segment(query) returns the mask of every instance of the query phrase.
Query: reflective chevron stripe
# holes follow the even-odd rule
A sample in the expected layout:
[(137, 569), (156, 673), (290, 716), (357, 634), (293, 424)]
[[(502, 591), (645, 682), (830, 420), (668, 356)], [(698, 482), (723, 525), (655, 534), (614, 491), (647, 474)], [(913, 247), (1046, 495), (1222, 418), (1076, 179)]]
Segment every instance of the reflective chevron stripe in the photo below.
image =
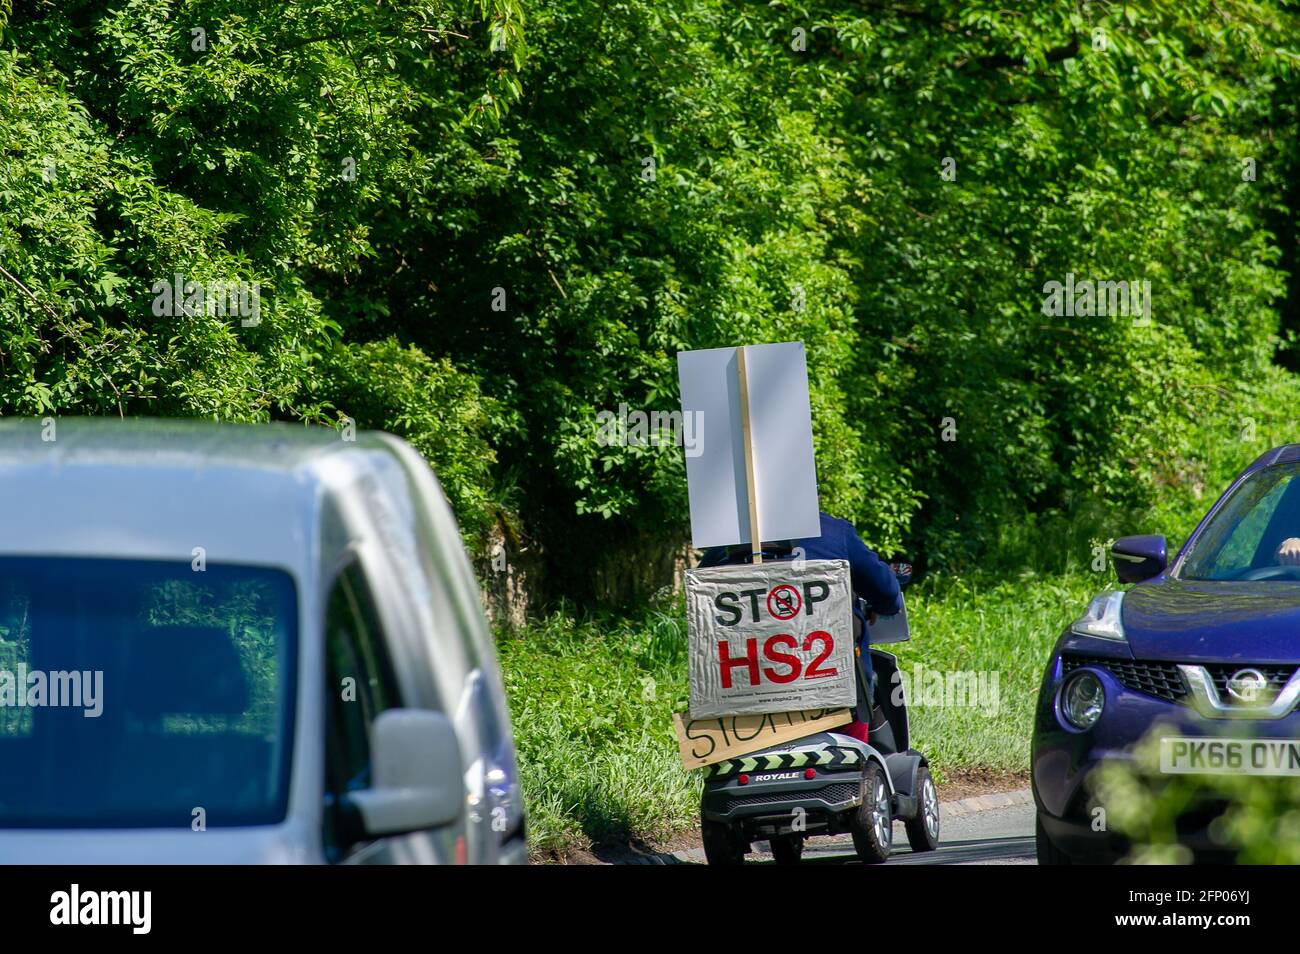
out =
[(791, 752), (760, 754), (716, 763), (710, 767), (709, 778), (721, 778), (734, 774), (800, 768), (808, 766), (817, 766), (832, 769), (846, 769), (860, 765), (864, 759), (856, 749), (834, 746), (829, 746), (821, 749)]

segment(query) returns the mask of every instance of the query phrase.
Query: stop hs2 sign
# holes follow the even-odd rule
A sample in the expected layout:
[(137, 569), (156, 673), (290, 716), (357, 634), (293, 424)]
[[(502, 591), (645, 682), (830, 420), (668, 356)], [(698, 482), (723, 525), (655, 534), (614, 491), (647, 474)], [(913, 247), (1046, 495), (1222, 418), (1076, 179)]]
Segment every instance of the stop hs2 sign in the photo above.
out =
[(690, 717), (695, 718), (852, 706), (857, 699), (854, 673), (852, 600), (847, 560), (817, 560), (687, 570), (685, 574), (689, 636)]

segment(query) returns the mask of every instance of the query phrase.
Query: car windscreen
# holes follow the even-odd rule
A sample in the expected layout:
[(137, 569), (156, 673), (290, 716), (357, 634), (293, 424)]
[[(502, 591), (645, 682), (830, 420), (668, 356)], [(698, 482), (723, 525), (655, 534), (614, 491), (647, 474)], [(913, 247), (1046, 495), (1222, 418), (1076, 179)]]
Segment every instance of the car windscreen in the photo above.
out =
[(1232, 580), (1269, 579), (1295, 582), (1300, 575), (1279, 564), (1278, 549), (1287, 539), (1300, 538), (1300, 481), (1295, 479), (1300, 470), (1300, 462), (1266, 466), (1242, 481), (1196, 536), (1177, 574), (1179, 578), (1193, 580)]
[(135, 560), (0, 556), (0, 827), (172, 827), (196, 830), (277, 822), (286, 816), (292, 733), (297, 617), (295, 585), (289, 574), (276, 569), (206, 564), (198, 554), (193, 560), (159, 562)]

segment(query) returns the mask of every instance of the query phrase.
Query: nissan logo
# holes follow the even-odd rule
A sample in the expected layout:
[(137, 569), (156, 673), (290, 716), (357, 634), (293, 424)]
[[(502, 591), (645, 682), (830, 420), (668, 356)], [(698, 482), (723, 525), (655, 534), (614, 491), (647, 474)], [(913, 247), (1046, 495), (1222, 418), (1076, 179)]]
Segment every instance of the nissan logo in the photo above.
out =
[(1260, 671), (1252, 668), (1246, 668), (1236, 672), (1227, 681), (1228, 694), (1237, 700), (1248, 703), (1257, 701), (1268, 685), (1268, 680)]

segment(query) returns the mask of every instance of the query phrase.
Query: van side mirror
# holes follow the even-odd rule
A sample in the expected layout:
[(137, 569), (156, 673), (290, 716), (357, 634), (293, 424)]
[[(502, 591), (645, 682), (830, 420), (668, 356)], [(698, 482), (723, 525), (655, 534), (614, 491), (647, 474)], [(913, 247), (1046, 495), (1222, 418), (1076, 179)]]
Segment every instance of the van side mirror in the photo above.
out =
[(1136, 535), (1119, 538), (1113, 544), (1111, 548), (1117, 574), (1121, 581), (1127, 583), (1137, 583), (1155, 576), (1167, 567), (1167, 547), (1166, 538), (1162, 535)]
[(379, 714), (372, 726), (372, 785), (366, 789), (349, 792), (347, 798), (359, 813), (366, 835), (389, 835), (435, 828), (454, 822), (465, 809), (466, 799), (459, 741), (451, 721), (443, 713), (416, 709), (390, 709)]

